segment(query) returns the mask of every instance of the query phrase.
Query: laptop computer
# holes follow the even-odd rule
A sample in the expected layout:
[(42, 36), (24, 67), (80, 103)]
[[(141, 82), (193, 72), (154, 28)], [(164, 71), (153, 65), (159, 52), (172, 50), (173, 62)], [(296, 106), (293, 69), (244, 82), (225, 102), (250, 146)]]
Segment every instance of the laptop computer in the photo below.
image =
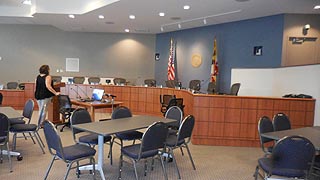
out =
[(104, 94), (104, 90), (102, 89), (93, 89), (92, 96), (92, 100), (97, 101), (101, 101)]

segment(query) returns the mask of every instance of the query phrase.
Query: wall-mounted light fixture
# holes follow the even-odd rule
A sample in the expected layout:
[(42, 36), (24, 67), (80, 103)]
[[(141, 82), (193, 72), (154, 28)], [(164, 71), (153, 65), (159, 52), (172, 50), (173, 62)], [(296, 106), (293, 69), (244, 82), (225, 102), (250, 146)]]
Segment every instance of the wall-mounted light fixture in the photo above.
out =
[(303, 35), (307, 35), (308, 34), (308, 30), (311, 28), (310, 24), (305, 24), (303, 28)]
[(237, 13), (241, 12), (242, 10), (240, 9), (238, 10), (222, 13), (216, 14), (202, 17), (191, 19), (180, 21), (175, 22), (173, 23), (165, 24), (161, 25), (161, 29), (164, 29), (169, 26), (176, 26), (177, 28), (177, 25), (180, 30), (181, 28), (181, 24), (186, 24), (193, 21), (203, 21), (204, 24), (207, 24), (209, 19), (212, 18), (221, 16), (226, 15)]

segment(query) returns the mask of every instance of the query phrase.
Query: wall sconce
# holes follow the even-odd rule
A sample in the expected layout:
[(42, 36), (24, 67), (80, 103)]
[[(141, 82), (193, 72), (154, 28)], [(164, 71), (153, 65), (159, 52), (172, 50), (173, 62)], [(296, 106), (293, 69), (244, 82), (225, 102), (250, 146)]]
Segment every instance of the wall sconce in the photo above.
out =
[(307, 35), (308, 34), (308, 30), (311, 28), (310, 24), (305, 24), (303, 28), (303, 35)]

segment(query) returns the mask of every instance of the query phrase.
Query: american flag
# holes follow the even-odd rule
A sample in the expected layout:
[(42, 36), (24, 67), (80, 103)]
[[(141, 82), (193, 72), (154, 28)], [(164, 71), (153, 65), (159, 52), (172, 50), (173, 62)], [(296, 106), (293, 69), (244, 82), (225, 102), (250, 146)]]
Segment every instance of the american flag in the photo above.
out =
[(170, 46), (170, 51), (168, 63), (168, 80), (174, 80), (175, 78), (175, 52), (173, 39), (171, 37)]
[(214, 40), (213, 54), (212, 58), (211, 73), (211, 78), (210, 78), (211, 80), (209, 81), (213, 82), (217, 82), (217, 76), (219, 71), (218, 70), (218, 63), (217, 54), (217, 50), (216, 37)]

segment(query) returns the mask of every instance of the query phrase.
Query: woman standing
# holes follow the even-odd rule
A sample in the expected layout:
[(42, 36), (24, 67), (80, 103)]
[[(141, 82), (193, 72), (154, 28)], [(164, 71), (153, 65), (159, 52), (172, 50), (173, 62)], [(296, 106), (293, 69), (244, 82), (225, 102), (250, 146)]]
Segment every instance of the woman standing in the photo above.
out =
[(51, 100), (53, 96), (58, 95), (59, 95), (59, 92), (56, 92), (53, 87), (53, 82), (50, 75), (49, 74), (50, 69), (48, 65), (42, 65), (39, 69), (39, 73), (40, 73), (37, 77), (35, 85), (35, 97), (37, 100), (38, 105), (39, 109), (39, 116), (41, 116), (45, 118), (44, 116), (46, 115), (47, 108), (44, 110), (42, 114), (40, 114), (41, 110), (44, 106), (44, 105), (48, 106), (48, 104)]

